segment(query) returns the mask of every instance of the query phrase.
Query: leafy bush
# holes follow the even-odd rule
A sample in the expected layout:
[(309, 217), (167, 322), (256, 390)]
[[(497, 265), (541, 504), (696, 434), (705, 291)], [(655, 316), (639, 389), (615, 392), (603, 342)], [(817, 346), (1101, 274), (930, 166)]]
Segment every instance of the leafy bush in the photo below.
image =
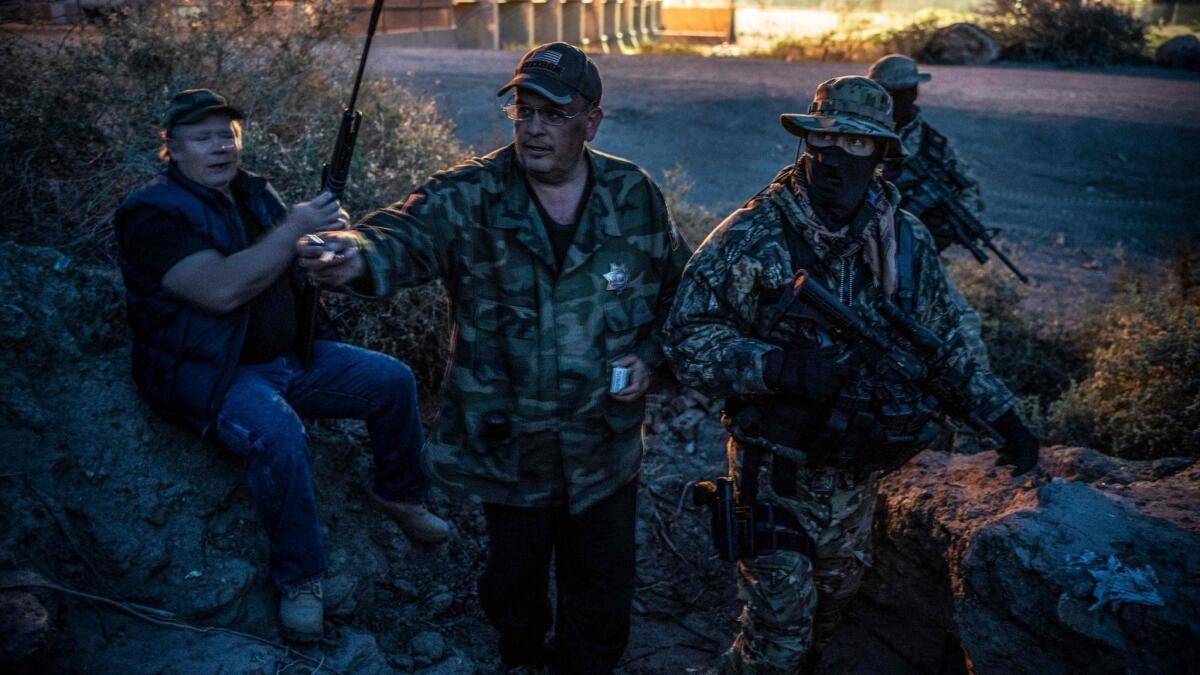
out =
[(720, 222), (720, 217), (708, 209), (687, 203), (685, 199), (695, 185), (682, 166), (677, 165), (664, 171), (663, 178), (660, 187), (673, 222), (685, 240), (693, 250), (707, 237), (709, 232)]
[[(982, 321), (982, 335), (993, 371), (1020, 397), (1032, 397), (1025, 405), (1030, 413), (1035, 406), (1047, 406), (1068, 388), (1072, 379), (1082, 376), (1085, 361), (1087, 337), (1090, 331), (1085, 327), (1075, 326), (1071, 330), (1059, 320), (1033, 316), (1021, 306), (1026, 291), (1008, 270), (996, 264), (980, 265), (971, 259), (953, 261), (948, 268), (963, 294), (979, 313)], [(1026, 415), (1027, 422), (1038, 416)]]
[(783, 39), (766, 50), (753, 54), (757, 57), (779, 59), (787, 61), (837, 61), (870, 62), (889, 54), (898, 53), (916, 56), (922, 51), (935, 31), (947, 25), (963, 19), (964, 14), (944, 11), (926, 10), (900, 21), (894, 20), (879, 21), (875, 18), (846, 18), (839, 28), (813, 37)]
[(1200, 456), (1200, 296), (1196, 276), (1200, 259), (1194, 251), (1177, 266), (1177, 272), (1169, 284), (1153, 284), (1143, 279), (1129, 282), (1104, 316), (1104, 329), (1091, 356), (1090, 376), (1072, 385), (1061, 398), (1050, 406), (1047, 424), (1051, 437), (1058, 441), (1085, 444), (1122, 457), (1142, 459), (1181, 455)]
[(1100, 65), (1142, 61), (1146, 43), (1146, 25), (1123, 7), (1105, 2), (1083, 2), (1079, 0), (993, 0), (984, 11), (986, 17), (985, 28), (1004, 48), (1002, 59), (1033, 61), (1051, 61), (1063, 66)]
[[(225, 94), (246, 116), (244, 165), (268, 177), (290, 203), (312, 196), (319, 187), (320, 167), (331, 152), (341, 109), (348, 94), (362, 39), (340, 40), (348, 17), (332, 2), (281, 4), (249, 1), (181, 7), (157, 2), (123, 4), (101, 15), (94, 25), (54, 41), (28, 39), (17, 33), (0, 34), (8, 71), (22, 75), (0, 79), (0, 206), (5, 214), (2, 237), (56, 246), (86, 259), (111, 256), (111, 217), (122, 196), (163, 168), (156, 155), (163, 112), (173, 92), (203, 85)], [(451, 165), (466, 156), (449, 122), (440, 116), (432, 101), (414, 96), (389, 80), (367, 80), (358, 99), (364, 118), (345, 203), (352, 214), (402, 198), (432, 172)], [(433, 286), (403, 292), (385, 306), (334, 299), (334, 308), (349, 339), (392, 353), (411, 363), (424, 385), (436, 385), (445, 361), (445, 311), (440, 288)]]

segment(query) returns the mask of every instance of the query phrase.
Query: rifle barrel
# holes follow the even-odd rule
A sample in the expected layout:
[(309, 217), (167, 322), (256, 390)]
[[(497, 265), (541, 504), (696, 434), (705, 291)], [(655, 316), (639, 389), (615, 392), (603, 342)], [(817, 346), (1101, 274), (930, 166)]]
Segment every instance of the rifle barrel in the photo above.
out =
[(1019, 270), (1011, 260), (994, 244), (990, 238), (983, 239), (985, 244), (998, 258), (1006, 266), (1015, 274), (1022, 283), (1029, 284), (1029, 278)]

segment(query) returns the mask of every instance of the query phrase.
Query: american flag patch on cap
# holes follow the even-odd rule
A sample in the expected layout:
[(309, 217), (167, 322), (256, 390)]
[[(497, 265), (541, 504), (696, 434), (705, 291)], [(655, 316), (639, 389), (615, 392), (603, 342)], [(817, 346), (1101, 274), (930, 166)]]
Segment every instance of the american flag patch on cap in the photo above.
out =
[(529, 61), (544, 61), (557, 66), (562, 57), (562, 53), (554, 50), (545, 50), (540, 52), (539, 52), (530, 57)]

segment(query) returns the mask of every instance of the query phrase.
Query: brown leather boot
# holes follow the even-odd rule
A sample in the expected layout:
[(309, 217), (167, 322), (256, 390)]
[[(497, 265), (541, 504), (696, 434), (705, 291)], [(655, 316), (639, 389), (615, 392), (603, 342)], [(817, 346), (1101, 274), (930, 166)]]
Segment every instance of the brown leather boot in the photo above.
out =
[(318, 642), (323, 636), (323, 593), (320, 581), (309, 583), (290, 590), (281, 596), (279, 610), (280, 632), (286, 639), (297, 642)]
[(424, 504), (412, 504), (385, 500), (377, 496), (368, 486), (367, 493), (371, 505), (377, 510), (393, 518), (409, 538), (424, 544), (437, 544), (445, 541), (449, 535), (450, 527), (446, 521), (431, 513)]

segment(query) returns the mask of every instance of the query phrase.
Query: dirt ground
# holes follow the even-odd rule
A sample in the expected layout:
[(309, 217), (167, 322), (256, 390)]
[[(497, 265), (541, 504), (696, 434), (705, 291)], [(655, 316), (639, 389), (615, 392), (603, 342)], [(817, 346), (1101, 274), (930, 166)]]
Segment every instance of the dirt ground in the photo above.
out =
[[(934, 75), (918, 101), (931, 121), (955, 143), (958, 152), (981, 181), (988, 225), (1004, 229), (1004, 239), (1035, 283), (1028, 302), (1041, 307), (1077, 315), (1110, 290), (1112, 278), (1125, 264), (1149, 268), (1181, 239), (1200, 234), (1200, 75), (1148, 66), (1068, 71), (1047, 66), (921, 67)], [(817, 84), (830, 77), (866, 72), (866, 64), (810, 63), (662, 55), (632, 56), (595, 56), (604, 81), (604, 121), (594, 146), (637, 162), (659, 179), (665, 169), (682, 166), (695, 185), (687, 200), (724, 215), (750, 197), (796, 156), (796, 143), (777, 123), (780, 112), (804, 112)], [(511, 125), (501, 112), (495, 90), (509, 78), (520, 53), (381, 48), (372, 55), (373, 72), (402, 80), (439, 100), (457, 124), (460, 137), (480, 153), (509, 142)]]

